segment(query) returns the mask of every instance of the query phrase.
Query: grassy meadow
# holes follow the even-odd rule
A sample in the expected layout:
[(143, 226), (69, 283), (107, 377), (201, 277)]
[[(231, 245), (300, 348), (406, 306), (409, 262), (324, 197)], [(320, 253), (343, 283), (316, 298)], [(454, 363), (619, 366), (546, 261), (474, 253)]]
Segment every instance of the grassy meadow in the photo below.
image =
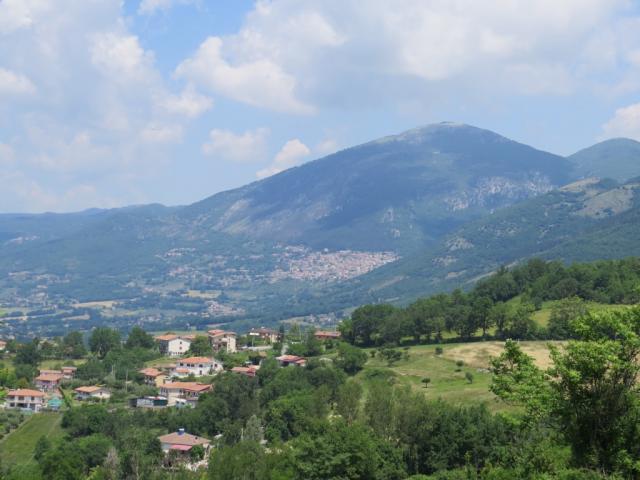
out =
[(46, 436), (49, 440), (54, 441), (64, 435), (60, 425), (61, 421), (61, 415), (57, 413), (41, 413), (33, 415), (28, 419), (17, 429), (5, 437), (0, 443), (0, 458), (3, 466), (9, 466), (18, 463), (24, 464), (33, 461), (33, 454), (36, 443), (41, 436)]

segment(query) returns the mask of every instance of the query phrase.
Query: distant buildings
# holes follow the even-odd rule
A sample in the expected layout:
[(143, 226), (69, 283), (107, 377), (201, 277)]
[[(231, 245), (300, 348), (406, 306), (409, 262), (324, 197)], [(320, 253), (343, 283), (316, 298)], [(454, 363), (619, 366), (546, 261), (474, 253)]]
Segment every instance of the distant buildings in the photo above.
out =
[(76, 392), (76, 398), (79, 400), (97, 399), (102, 400), (106, 400), (110, 398), (111, 394), (109, 390), (103, 387), (97, 386), (82, 386), (73, 390)]
[(146, 397), (136, 398), (130, 400), (130, 406), (134, 408), (164, 408), (168, 406), (168, 398), (161, 396), (148, 396)]
[(211, 441), (204, 437), (195, 436), (185, 432), (184, 429), (179, 429), (178, 431), (158, 437), (162, 450), (165, 454), (171, 451), (175, 451), (187, 453), (195, 446), (198, 445), (202, 446), (205, 452), (205, 457), (208, 453), (211, 445)]
[(259, 369), (255, 366), (244, 367), (242, 366), (232, 367), (231, 372), (244, 375), (250, 377), (255, 377), (258, 370)]
[(276, 357), (276, 359), (282, 367), (294, 366), (298, 367), (302, 367), (306, 366), (307, 361), (304, 357), (300, 357), (295, 355), (280, 355), (282, 356)]
[(42, 391), (46, 392), (50, 392), (58, 389), (61, 381), (64, 377), (61, 371), (53, 371), (41, 370), (39, 375), (34, 379), (34, 383), (37, 388)]
[(16, 390), (10, 390), (6, 397), (5, 408), (16, 409), (23, 409), (30, 410), (34, 412), (39, 412), (45, 406), (45, 394), (41, 391), (29, 389), (18, 389)]
[(190, 357), (178, 360), (177, 361), (177, 365), (173, 372), (172, 372), (174, 376), (181, 377), (191, 375), (198, 376), (209, 375), (221, 371), (223, 368), (222, 364), (216, 361), (215, 359), (206, 357)]
[(145, 368), (139, 371), (144, 377), (144, 382), (148, 385), (150, 385), (158, 387), (163, 384), (167, 376), (165, 373), (155, 368), (148, 367), (150, 368)]
[(0, 352), (4, 351), (6, 348), (6, 341), (0, 340)]
[(195, 335), (178, 335), (170, 333), (166, 333), (166, 334), (154, 337), (159, 346), (160, 354), (174, 357), (184, 355), (189, 349), (193, 340), (195, 339)]
[(77, 369), (76, 367), (72, 366), (66, 366), (61, 368), (61, 372), (63, 376), (64, 379), (73, 379), (75, 376)]
[(182, 404), (186, 404), (194, 407), (200, 396), (212, 389), (212, 385), (193, 382), (170, 382), (164, 384), (159, 387), (159, 391), (160, 395), (168, 399), (168, 405), (171, 406)]
[(275, 343), (281, 340), (281, 335), (278, 331), (262, 327), (257, 329), (255, 328), (251, 329), (248, 334), (251, 337), (256, 337), (261, 339), (270, 343)]
[(224, 351), (228, 353), (234, 353), (237, 351), (236, 342), (236, 338), (237, 336), (235, 332), (225, 331), (217, 329), (213, 329), (208, 331), (208, 336), (210, 343), (212, 347), (215, 352)]
[(341, 338), (341, 333), (336, 331), (325, 331), (319, 330), (314, 333), (315, 338), (319, 339), (320, 340), (336, 340)]

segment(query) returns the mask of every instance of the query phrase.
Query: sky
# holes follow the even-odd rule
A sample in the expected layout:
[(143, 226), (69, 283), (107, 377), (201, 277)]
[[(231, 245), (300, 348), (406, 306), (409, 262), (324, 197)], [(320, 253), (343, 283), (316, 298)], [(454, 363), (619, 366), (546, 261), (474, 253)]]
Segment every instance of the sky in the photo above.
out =
[(623, 136), (640, 140), (640, 0), (312, 0), (0, 0), (0, 212), (62, 212), (148, 203), (187, 204), (357, 144), (430, 123), (450, 120), (479, 126), (541, 149), (566, 155), (604, 139)]

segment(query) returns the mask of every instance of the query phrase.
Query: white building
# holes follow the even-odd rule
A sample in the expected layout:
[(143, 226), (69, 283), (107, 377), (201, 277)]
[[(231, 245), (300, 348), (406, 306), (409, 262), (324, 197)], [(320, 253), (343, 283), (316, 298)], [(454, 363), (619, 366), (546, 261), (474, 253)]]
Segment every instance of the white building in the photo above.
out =
[(179, 335), (169, 333), (162, 335), (154, 337), (159, 346), (159, 349), (161, 354), (173, 357), (184, 355), (189, 349), (195, 337), (192, 335)]
[(82, 386), (73, 390), (76, 392), (76, 398), (79, 400), (96, 399), (105, 400), (109, 399), (111, 395), (109, 390), (103, 387), (97, 386)]
[(172, 375), (178, 377), (184, 377), (189, 375), (200, 376), (213, 374), (223, 370), (223, 367), (221, 363), (212, 358), (204, 357), (188, 357), (176, 361), (176, 368), (172, 371)]
[(45, 394), (41, 391), (29, 389), (18, 389), (9, 391), (6, 397), (5, 408), (16, 409), (27, 409), (38, 413), (43, 407)]
[(222, 350), (228, 353), (234, 353), (237, 351), (236, 342), (236, 332), (225, 331), (217, 329), (207, 331), (210, 343), (214, 351), (217, 352)]
[(183, 404), (187, 403), (192, 406), (196, 404), (201, 394), (208, 392), (212, 389), (212, 385), (193, 382), (172, 382), (164, 384), (159, 387), (159, 394), (168, 399), (168, 405), (171, 406), (182, 403)]
[(185, 453), (189, 452), (195, 445), (201, 445), (205, 451), (205, 455), (208, 454), (211, 442), (208, 438), (200, 437), (186, 433), (182, 428), (175, 432), (158, 437), (161, 444), (161, 448), (165, 454), (172, 450)]

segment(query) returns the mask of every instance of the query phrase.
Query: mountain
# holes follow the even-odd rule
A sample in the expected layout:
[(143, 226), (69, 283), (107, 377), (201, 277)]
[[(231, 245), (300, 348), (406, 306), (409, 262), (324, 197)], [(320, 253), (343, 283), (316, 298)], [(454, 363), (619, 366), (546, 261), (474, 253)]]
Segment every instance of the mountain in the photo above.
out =
[(541, 196), (498, 211), (477, 221), (468, 223), (444, 239), (440, 245), (376, 270), (341, 287), (339, 291), (347, 291), (355, 297), (368, 297), (369, 301), (409, 301), (417, 296), (467, 285), (505, 265), (516, 263), (534, 257), (567, 261), (583, 261), (640, 256), (640, 184), (640, 180), (634, 180), (620, 185), (613, 181), (591, 178), (575, 182)]
[(597, 177), (604, 178), (611, 178), (623, 182), (640, 175), (640, 142), (625, 138), (616, 138), (601, 142), (597, 144), (579, 151), (567, 158), (575, 165), (575, 175), (579, 178)]
[[(492, 132), (467, 125), (443, 123), (423, 127), (360, 145), (184, 207), (151, 205), (59, 215), (0, 215), (0, 308), (14, 313), (5, 319), (7, 331), (23, 335), (58, 334), (66, 329), (106, 324), (127, 329), (134, 321), (157, 329), (229, 322), (236, 328), (253, 324), (274, 322), (288, 316), (304, 316), (338, 312), (363, 302), (387, 300), (402, 301), (433, 291), (465, 284), (499, 265), (532, 255), (564, 255), (561, 247), (599, 233), (594, 228), (605, 220), (573, 212), (586, 208), (587, 194), (560, 188), (575, 179), (574, 162), (513, 141)], [(594, 200), (608, 205), (597, 215), (618, 217), (627, 200), (610, 181), (585, 183)], [(598, 254), (595, 238), (575, 247)], [(493, 225), (501, 220), (517, 223), (518, 231)], [(606, 203), (607, 195), (617, 200)]]
[(212, 196), (181, 211), (179, 217), (202, 228), (264, 240), (306, 245), (313, 248), (409, 251), (431, 244), (469, 219), (477, 218), (495, 209), (548, 191), (570, 179), (571, 164), (561, 157), (512, 141), (492, 132), (461, 124), (441, 123), (416, 129), (351, 148), (238, 189)]

